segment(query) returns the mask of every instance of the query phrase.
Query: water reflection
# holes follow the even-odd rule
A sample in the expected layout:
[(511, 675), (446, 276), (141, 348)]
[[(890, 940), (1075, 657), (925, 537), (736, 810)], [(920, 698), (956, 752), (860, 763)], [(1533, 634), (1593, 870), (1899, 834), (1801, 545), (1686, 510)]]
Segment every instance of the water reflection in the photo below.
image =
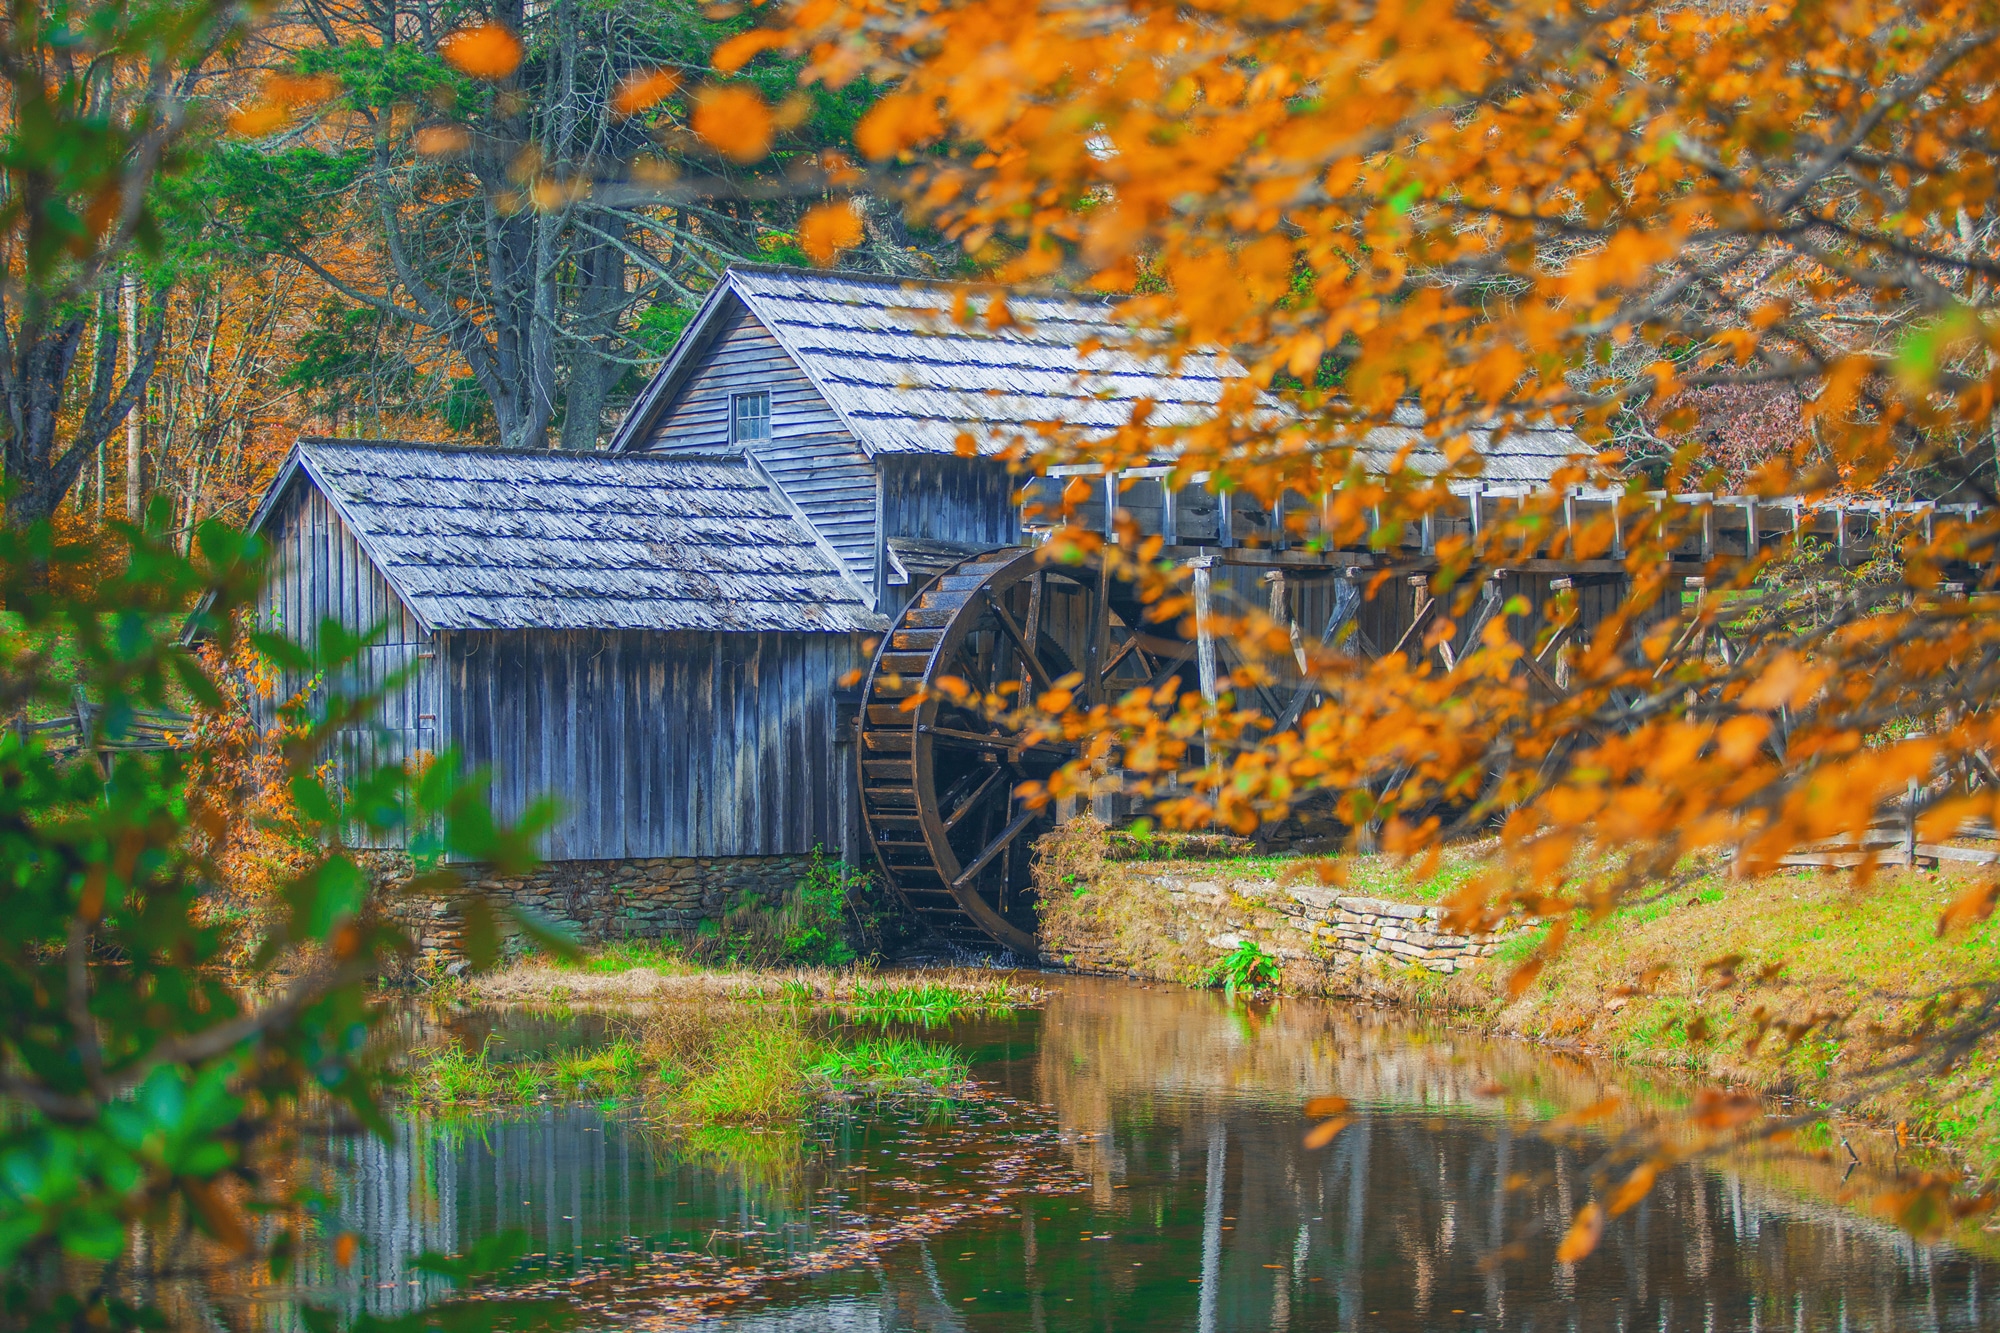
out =
[[(1228, 1330), (1965, 1330), (2000, 1327), (2000, 1266), (1950, 1247), (1922, 1245), (1831, 1201), (1837, 1173), (1810, 1160), (1673, 1171), (1575, 1267), (1555, 1262), (1556, 1241), (1583, 1197), (1584, 1145), (1559, 1145), (1525, 1129), (1527, 1116), (1596, 1102), (1609, 1086), (1603, 1069), (1533, 1048), (1433, 1032), (1369, 1012), (1291, 1001), (1263, 1011), (1171, 989), (1069, 981), (1040, 1013), (956, 1028), (988, 1093), (951, 1114), (859, 1114), (809, 1135), (731, 1131), (675, 1138), (612, 1110), (555, 1106), (469, 1128), (413, 1118), (395, 1145), (347, 1143), (338, 1221), (365, 1236), (364, 1261), (350, 1274), (314, 1273), (325, 1293), (355, 1310), (397, 1314), (428, 1293), (406, 1262), (424, 1248), (456, 1250), (500, 1227), (526, 1228), (536, 1252), (509, 1285), (573, 1293), (603, 1325), (728, 1330)], [(1363, 1109), (1327, 1149), (1303, 1149), (1297, 1108), (1304, 1097), (1336, 1090)]]

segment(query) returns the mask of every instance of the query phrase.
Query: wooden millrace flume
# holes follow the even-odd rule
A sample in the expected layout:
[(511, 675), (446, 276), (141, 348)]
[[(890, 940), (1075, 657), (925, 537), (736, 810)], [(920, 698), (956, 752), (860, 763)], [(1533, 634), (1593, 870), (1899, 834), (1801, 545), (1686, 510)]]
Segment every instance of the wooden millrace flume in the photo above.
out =
[(1135, 588), (1107, 576), (1101, 563), (1057, 564), (1036, 551), (1011, 548), (970, 558), (943, 572), (898, 615), (876, 652), (863, 689), (859, 753), (862, 805), (869, 837), (888, 882), (922, 922), (947, 939), (972, 948), (1002, 947), (1026, 959), (1038, 956), (1029, 857), (1034, 838), (1055, 824), (1055, 806), (1030, 806), (1023, 785), (1044, 782), (1079, 750), (1062, 738), (1029, 738), (981, 705), (982, 698), (1038, 698), (1072, 676), (1077, 707), (1114, 698), (1135, 687), (1194, 673), (1194, 647), (1169, 627), (1146, 623)]

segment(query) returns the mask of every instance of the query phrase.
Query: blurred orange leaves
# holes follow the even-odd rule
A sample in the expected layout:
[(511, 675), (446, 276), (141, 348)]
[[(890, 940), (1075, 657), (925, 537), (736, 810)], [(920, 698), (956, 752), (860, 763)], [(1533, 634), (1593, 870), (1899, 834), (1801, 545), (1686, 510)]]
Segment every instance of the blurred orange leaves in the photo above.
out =
[(439, 44), (439, 54), (450, 66), (469, 77), (485, 81), (499, 81), (513, 74), (524, 59), (524, 47), (519, 38), (506, 26), (498, 23), (486, 22), (462, 28), (446, 36)]
[(820, 205), (809, 211), (801, 221), (798, 231), (799, 244), (816, 264), (828, 265), (842, 251), (859, 245), (864, 237), (861, 219), (850, 204), (843, 201)]
[(774, 137), (774, 123), (771, 109), (753, 89), (742, 85), (731, 84), (706, 86), (696, 96), (691, 125), (698, 136), (728, 159), (741, 163), (755, 162), (768, 153)]
[(672, 71), (658, 68), (631, 72), (619, 84), (612, 95), (612, 108), (615, 115), (628, 118), (652, 107), (676, 92), (680, 85), (680, 76)]

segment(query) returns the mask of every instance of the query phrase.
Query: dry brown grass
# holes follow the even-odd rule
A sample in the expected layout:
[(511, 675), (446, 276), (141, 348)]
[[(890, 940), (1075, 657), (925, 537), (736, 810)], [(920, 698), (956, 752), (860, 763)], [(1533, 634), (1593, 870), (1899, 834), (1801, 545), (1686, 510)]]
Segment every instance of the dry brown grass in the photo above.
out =
[(595, 1005), (611, 1006), (660, 1001), (735, 1003), (846, 1003), (881, 988), (928, 984), (952, 990), (975, 1003), (1032, 1003), (1040, 992), (1011, 974), (972, 968), (953, 968), (893, 971), (840, 970), (827, 968), (763, 969), (703, 969), (669, 962), (594, 971), (587, 961), (580, 967), (529, 959), (473, 980), (467, 987), (470, 998), (489, 1003)]

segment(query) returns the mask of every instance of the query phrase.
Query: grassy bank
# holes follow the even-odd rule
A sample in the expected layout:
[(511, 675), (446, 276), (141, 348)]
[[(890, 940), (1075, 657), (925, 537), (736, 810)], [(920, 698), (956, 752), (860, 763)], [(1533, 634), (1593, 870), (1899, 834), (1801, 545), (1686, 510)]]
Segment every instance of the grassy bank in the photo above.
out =
[(483, 1003), (612, 1006), (669, 1001), (831, 1006), (870, 1016), (942, 1020), (973, 1013), (1008, 1011), (1038, 1003), (1044, 993), (1021, 978), (988, 970), (966, 968), (884, 971), (848, 968), (750, 968), (705, 966), (669, 948), (641, 944), (614, 946), (590, 952), (572, 962), (530, 959), (476, 979), (465, 987), (465, 998)]
[(1967, 980), (1994, 977), (2000, 960), (2000, 921), (1939, 939), (1938, 914), (1966, 883), (1959, 874), (1897, 872), (1862, 888), (1850, 874), (1801, 869), (1743, 881), (1717, 872), (1670, 896), (1622, 910), (1582, 929), (1517, 999), (1508, 997), (1506, 980), (1537, 938), (1526, 934), (1485, 965), (1447, 979), (1426, 974), (1384, 978), (1385, 989), (1493, 1031), (1588, 1048), (1618, 1059), (1660, 1066), (1822, 1105), (1860, 1097), (1853, 1110), (1950, 1149), (1983, 1177), (2000, 1177), (2000, 1055), (1989, 1042), (1945, 1075), (1884, 1087), (1883, 1065), (1909, 1053), (1903, 1040), (1927, 1023), (1949, 1024), (1952, 999)]
[(414, 1100), (430, 1109), (475, 1111), (554, 1100), (635, 1100), (663, 1119), (694, 1125), (773, 1122), (799, 1118), (826, 1103), (909, 1098), (932, 1100), (947, 1097), (966, 1079), (966, 1062), (952, 1047), (906, 1036), (841, 1034), (797, 1011), (743, 1006), (665, 1006), (621, 1023), (605, 1042), (539, 1058), (511, 1059), (485, 1048), (474, 1051), (453, 1040), (415, 1051), (408, 1088)]

